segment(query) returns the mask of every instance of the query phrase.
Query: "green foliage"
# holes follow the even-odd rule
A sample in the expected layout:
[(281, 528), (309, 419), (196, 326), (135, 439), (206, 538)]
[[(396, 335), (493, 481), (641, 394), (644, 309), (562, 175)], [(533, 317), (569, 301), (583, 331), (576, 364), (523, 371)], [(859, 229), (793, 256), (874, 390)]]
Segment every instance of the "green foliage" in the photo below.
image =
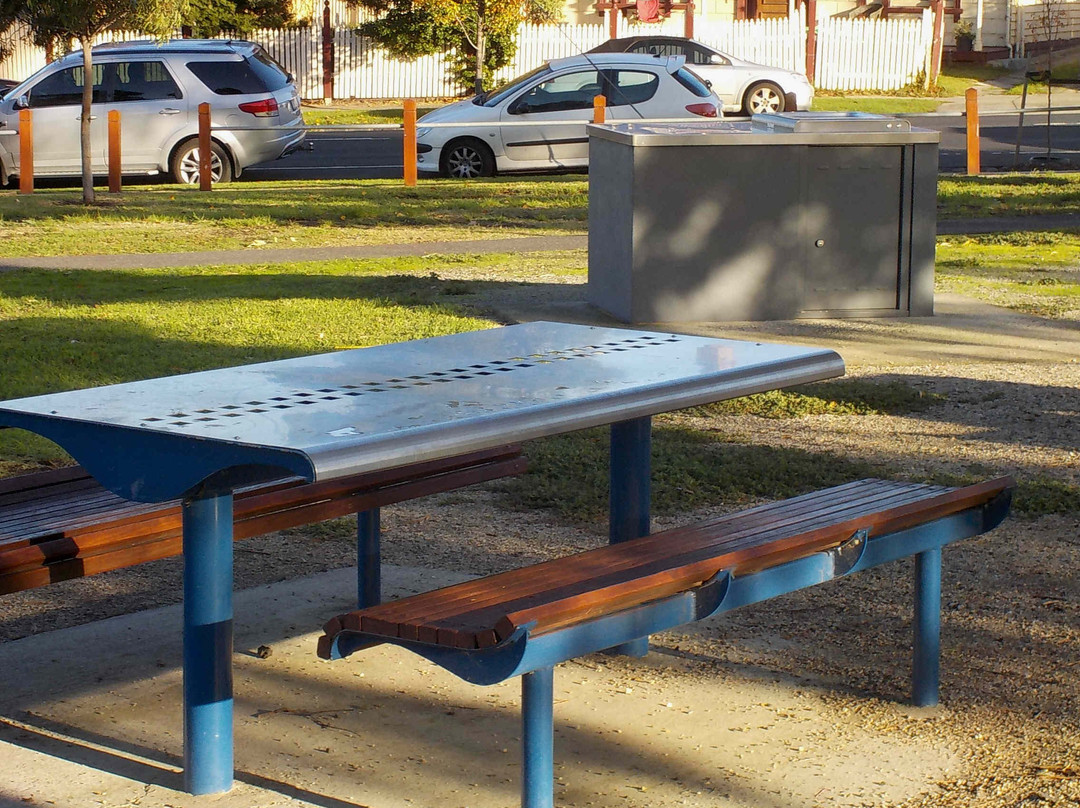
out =
[[(510, 0), (349, 0), (383, 15), (379, 20), (361, 25), (359, 30), (399, 57), (410, 58), (435, 53), (452, 53), (451, 70), (455, 77), (467, 84), (474, 83), (473, 78), (481, 75), (483, 86), (489, 86), (493, 73), (510, 62), (516, 51), (516, 30), (521, 21), (550, 22), (557, 20), (561, 12), (561, 4), (555, 0), (527, 0), (521, 3)], [(478, 59), (482, 64), (478, 71)]]
[(188, 7), (183, 16), (183, 23), (191, 27), (195, 36), (212, 37), (224, 31), (246, 34), (257, 28), (282, 28), (295, 24), (289, 0), (188, 0)]

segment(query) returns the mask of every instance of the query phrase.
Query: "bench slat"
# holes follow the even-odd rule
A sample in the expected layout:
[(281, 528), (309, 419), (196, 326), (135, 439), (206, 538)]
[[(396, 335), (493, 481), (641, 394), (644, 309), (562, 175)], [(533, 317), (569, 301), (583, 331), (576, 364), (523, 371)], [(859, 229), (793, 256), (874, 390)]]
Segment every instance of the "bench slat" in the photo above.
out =
[[(598, 577), (568, 584), (561, 583), (535, 598), (521, 598), (516, 604), (506, 603), (458, 613), (453, 619), (463, 621), (466, 630), (493, 623), (501, 640), (510, 634), (517, 625), (537, 621), (536, 634), (559, 628), (578, 613), (583, 613), (599, 589), (599, 602), (619, 608), (683, 591), (703, 583), (723, 568), (744, 571), (754, 562), (760, 568), (781, 563), (779, 556), (787, 547), (797, 548), (796, 557), (836, 546), (851, 537), (857, 530), (868, 526), (871, 517), (867, 508), (892, 509), (926, 497), (922, 488), (914, 491), (896, 492), (875, 498), (860, 507), (840, 507), (833, 505), (826, 510), (817, 510), (797, 519), (780, 519), (762, 522), (764, 513), (750, 526), (730, 533), (714, 520), (708, 521), (706, 531), (700, 525), (656, 534), (652, 542), (638, 541), (639, 546), (650, 551), (642, 561), (619, 569), (606, 569)], [(508, 628), (498, 626), (503, 616), (498, 610), (514, 612), (517, 616)], [(772, 555), (778, 559), (773, 562), (765, 560)], [(653, 585), (666, 588), (653, 592)], [(421, 626), (420, 635), (430, 636)], [(672, 577), (672, 570), (678, 570), (678, 577)], [(552, 611), (537, 613), (535, 608)]]
[(925, 485), (872, 480), (837, 487), (581, 553), (346, 614), (329, 621), (324, 629), (329, 636), (343, 629), (462, 648), (487, 647), (530, 623), (533, 636), (694, 588), (724, 570), (744, 575), (838, 546), (860, 530), (868, 530), (870, 536), (891, 533), (983, 505), (1014, 484), (1005, 478), (956, 489)]
[[(131, 503), (97, 487), (97, 494), (88, 495), (79, 472), (68, 470), (66, 476), (50, 471), (16, 478), (6, 486), (9, 491), (30, 491), (33, 477), (43, 481), (57, 521), (50, 522), (49, 511), (30, 517), (30, 503), (15, 505), (12, 512), (26, 512), (27, 516), (0, 522), (0, 594), (180, 554), (182, 545), (182, 514), (179, 501), (157, 504)], [(241, 539), (325, 520), (517, 473), (526, 469), (520, 447), (509, 446), (325, 482), (307, 484), (297, 477), (239, 490), (234, 497), (234, 539)], [(70, 482), (73, 502), (65, 504), (61, 492)], [(90, 513), (79, 513), (80, 507), (89, 507)]]
[[(507, 592), (523, 600), (532, 596), (543, 601), (552, 588), (590, 581), (598, 575), (621, 571), (632, 575), (634, 570), (657, 561), (667, 561), (681, 553), (698, 551), (704, 548), (725, 547), (754, 536), (765, 525), (777, 531), (787, 527), (802, 531), (836, 520), (838, 514), (897, 504), (921, 495), (922, 488), (885, 481), (862, 481), (719, 517), (623, 543), (603, 547), (474, 582), (469, 582), (413, 598), (408, 608), (399, 602), (391, 602), (363, 611), (362, 625), (348, 627), (392, 636), (392, 624), (431, 623), (462, 612), (504, 606)], [(405, 628), (404, 639), (415, 639), (410, 628)]]

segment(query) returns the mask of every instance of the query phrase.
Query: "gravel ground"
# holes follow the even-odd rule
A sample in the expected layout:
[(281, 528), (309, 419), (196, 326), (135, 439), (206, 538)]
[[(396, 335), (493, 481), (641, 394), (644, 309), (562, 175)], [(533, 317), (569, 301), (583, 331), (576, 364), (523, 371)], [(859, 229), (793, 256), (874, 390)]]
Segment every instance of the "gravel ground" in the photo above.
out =
[[(822, 745), (847, 737), (855, 726), (941, 745), (961, 761), (959, 773), (904, 802), (882, 800), (866, 804), (923, 808), (1080, 806), (1080, 538), (1080, 513), (1012, 519), (992, 533), (945, 552), (941, 707), (930, 711), (905, 708), (910, 648), (911, 563), (906, 561), (802, 592), (659, 638), (660, 650), (692, 660), (695, 674), (731, 684), (743, 677), (777, 677), (825, 693), (834, 714), (835, 738), (818, 739)], [(748, 443), (831, 452), (844, 457), (882, 461), (919, 473), (938, 471), (1047, 477), (1080, 486), (1080, 363), (904, 363), (898, 356), (887, 366), (849, 365), (850, 374), (879, 380), (900, 378), (947, 399), (927, 412), (909, 416), (826, 416), (780, 421), (738, 417), (712, 418), (707, 426)], [(384, 510), (384, 560), (390, 563), (477, 572), (509, 568), (605, 542), (603, 526), (564, 525), (550, 514), (509, 512), (501, 508), (497, 483)], [(181, 572), (178, 560), (169, 560), (0, 598), (0, 642), (176, 600)], [(237, 545), (236, 578), (242, 588), (352, 564), (352, 527), (342, 521), (247, 541)], [(685, 521), (701, 514), (681, 514), (658, 525)]]

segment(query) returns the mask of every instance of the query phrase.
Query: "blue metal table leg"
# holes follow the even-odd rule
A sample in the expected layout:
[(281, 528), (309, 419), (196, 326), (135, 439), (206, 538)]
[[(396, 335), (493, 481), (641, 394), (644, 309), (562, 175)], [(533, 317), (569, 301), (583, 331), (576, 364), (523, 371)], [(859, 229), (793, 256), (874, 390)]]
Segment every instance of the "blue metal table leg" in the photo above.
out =
[(359, 512), (357, 516), (357, 607), (361, 609), (379, 604), (381, 600), (381, 543), (380, 508), (374, 508), (367, 511)]
[[(648, 534), (650, 530), (651, 466), (651, 418), (643, 417), (613, 424), (611, 428), (610, 464), (609, 540), (612, 544)], [(615, 647), (612, 651), (626, 655), (639, 657), (648, 654), (649, 642), (647, 636)]]
[(522, 808), (553, 808), (553, 728), (553, 667), (545, 667), (522, 675)]
[(913, 703), (917, 706), (933, 706), (938, 703), (939, 693), (941, 584), (942, 550), (938, 548), (918, 554), (915, 560), (915, 591), (914, 648), (912, 693)]
[(233, 618), (232, 598), (233, 576), (233, 499), (231, 493), (199, 496), (183, 502), (184, 606), (183, 612), (184, 774), (184, 789), (195, 795), (229, 791), (233, 780), (233, 717), (232, 678)]

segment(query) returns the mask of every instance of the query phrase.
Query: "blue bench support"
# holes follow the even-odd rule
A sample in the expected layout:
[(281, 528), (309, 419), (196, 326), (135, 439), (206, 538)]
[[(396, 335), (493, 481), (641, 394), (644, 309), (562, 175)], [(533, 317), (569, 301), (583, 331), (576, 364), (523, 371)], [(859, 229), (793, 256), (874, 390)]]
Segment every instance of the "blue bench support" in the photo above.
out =
[(553, 708), (553, 666), (546, 666), (522, 675), (522, 709), (523, 721), (522, 744), (522, 808), (553, 808), (554, 759), (553, 752), (554, 727)]
[[(522, 805), (526, 808), (547, 808), (552, 805), (553, 775), (553, 667), (558, 663), (799, 590), (903, 558), (916, 557), (916, 582), (912, 698), (917, 706), (937, 704), (940, 615), (941, 550), (947, 544), (987, 532), (1003, 521), (1011, 505), (1012, 480), (1004, 480), (992, 496), (977, 506), (877, 536), (870, 528), (858, 529), (837, 545), (746, 573), (723, 568), (701, 584), (675, 594), (595, 616), (597, 606), (593, 602), (584, 619), (543, 632), (535, 623), (516, 626), (511, 635), (489, 647), (460, 648), (351, 629), (348, 614), (329, 621), (319, 645), (319, 655), (334, 660), (387, 641), (408, 649), (474, 684), (490, 685), (522, 675), (523, 747)], [(423, 594), (395, 602), (401, 606)]]
[(379, 507), (357, 513), (357, 607), (362, 608), (375, 605), (382, 601), (381, 588), (381, 513)]
[(942, 553), (940, 547), (917, 554), (915, 562), (915, 597), (912, 688), (912, 697), (914, 705), (922, 707), (937, 705), (939, 692), (941, 581)]
[(182, 505), (184, 558), (183, 642), (184, 754), (184, 788), (197, 795), (229, 791), (233, 781), (232, 716), (233, 703), (231, 661), (233, 646), (233, 614), (232, 595), (233, 573), (233, 498), (231, 493), (217, 494), (207, 493), (185, 500)]
[[(610, 429), (609, 493), (609, 542), (618, 543), (647, 535), (651, 530), (651, 418), (644, 417), (613, 424)], [(612, 648), (610, 652), (635, 657), (644, 657), (649, 651), (649, 637), (641, 637)]]

